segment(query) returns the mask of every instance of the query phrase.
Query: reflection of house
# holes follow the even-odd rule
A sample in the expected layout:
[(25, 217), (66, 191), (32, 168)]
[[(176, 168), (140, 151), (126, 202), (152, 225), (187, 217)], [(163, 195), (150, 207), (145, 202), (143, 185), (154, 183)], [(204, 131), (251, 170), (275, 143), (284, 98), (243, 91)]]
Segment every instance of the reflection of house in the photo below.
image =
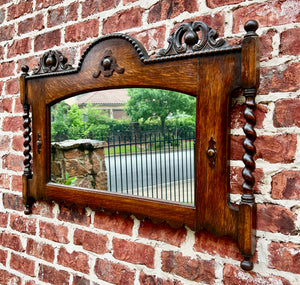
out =
[(87, 93), (83, 95), (77, 97), (76, 104), (81, 105), (93, 104), (97, 109), (105, 110), (111, 118), (120, 119), (125, 117), (128, 118), (128, 117), (124, 110), (125, 105), (129, 97), (126, 89), (113, 89), (109, 90), (106, 90)]

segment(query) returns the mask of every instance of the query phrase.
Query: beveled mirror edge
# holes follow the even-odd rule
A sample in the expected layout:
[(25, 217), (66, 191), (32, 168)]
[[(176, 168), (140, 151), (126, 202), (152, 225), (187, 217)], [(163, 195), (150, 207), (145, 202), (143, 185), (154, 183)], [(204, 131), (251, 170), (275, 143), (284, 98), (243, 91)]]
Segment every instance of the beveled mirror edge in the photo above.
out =
[[(30, 193), (30, 182), (32, 178), (31, 163), (31, 130), (30, 107), (27, 99), (28, 93), (26, 80), (42, 77), (60, 76), (66, 74), (78, 73), (80, 70), (85, 58), (92, 47), (104, 40), (114, 38), (122, 38), (130, 42), (138, 54), (140, 60), (144, 63), (170, 61), (186, 58), (210, 55), (235, 51), (241, 52), (242, 70), (241, 69), (242, 79), (241, 87), (243, 88), (246, 99), (246, 106), (244, 114), (246, 121), (244, 128), (246, 137), (243, 144), (245, 149), (245, 153), (243, 159), (245, 166), (243, 172), (244, 181), (242, 198), (241, 203), (237, 211), (237, 226), (235, 238), (237, 239), (241, 253), (245, 259), (241, 263), (241, 267), (245, 270), (250, 270), (254, 267), (251, 258), (255, 251), (255, 237), (256, 207), (253, 194), (255, 163), (253, 159), (255, 152), (254, 142), (256, 137), (254, 129), (255, 123), (255, 97), (259, 82), (259, 39), (255, 32), (258, 27), (257, 22), (252, 20), (245, 24), (246, 35), (241, 46), (233, 47), (225, 47), (209, 48), (206, 50), (194, 50), (193, 46), (199, 43), (192, 37), (186, 46), (187, 48), (183, 53), (179, 47), (179, 52), (173, 52), (176, 47), (176, 40), (182, 36), (182, 32), (187, 33), (195, 32), (192, 22), (184, 27), (180, 26), (182, 30), (177, 37), (172, 35), (171, 40), (169, 40), (170, 46), (163, 56), (152, 59), (148, 58), (148, 54), (142, 46), (132, 38), (126, 35), (109, 35), (98, 40), (88, 47), (81, 59), (78, 68), (74, 69), (70, 66), (66, 64), (66, 59), (57, 52), (53, 53), (55, 64), (55, 68), (51, 69), (53, 62), (44, 57), (45, 66), (50, 65), (49, 71), (39, 73), (40, 71), (33, 75), (28, 75), (28, 67), (22, 67), (23, 74), (21, 75), (20, 84), (21, 101), (23, 105), (24, 113), (24, 153), (23, 198), (26, 209), (24, 214), (30, 214), (32, 205), (35, 200)], [(196, 231), (202, 228), (195, 225)], [(199, 24), (197, 24), (195, 30), (199, 29)], [(196, 211), (200, 211), (196, 204)], [(45, 70), (40, 65), (40, 70)], [(33, 143), (33, 149), (37, 145)], [(215, 34), (212, 39), (215, 40)], [(53, 198), (58, 197), (54, 195)]]

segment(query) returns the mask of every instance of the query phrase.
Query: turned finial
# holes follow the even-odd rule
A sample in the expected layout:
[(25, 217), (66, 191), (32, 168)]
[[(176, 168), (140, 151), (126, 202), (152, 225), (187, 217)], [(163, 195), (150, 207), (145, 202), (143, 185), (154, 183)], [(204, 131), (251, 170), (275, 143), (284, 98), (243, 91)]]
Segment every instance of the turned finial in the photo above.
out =
[(244, 28), (247, 33), (246, 37), (247, 36), (253, 36), (257, 34), (255, 32), (258, 28), (258, 22), (255, 20), (250, 20), (245, 23)]
[(29, 70), (29, 67), (27, 65), (23, 65), (21, 68), (21, 71), (25, 74), (27, 74)]

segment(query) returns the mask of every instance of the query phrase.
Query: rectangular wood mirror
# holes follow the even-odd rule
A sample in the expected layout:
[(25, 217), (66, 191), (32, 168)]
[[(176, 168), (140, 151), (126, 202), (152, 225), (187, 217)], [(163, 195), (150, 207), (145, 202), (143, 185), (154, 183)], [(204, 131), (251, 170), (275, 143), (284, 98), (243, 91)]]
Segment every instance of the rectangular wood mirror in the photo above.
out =
[[(29, 75), (27, 66), (22, 67), (21, 86), (21, 98), (24, 109), (24, 156), (23, 197), (26, 208), (25, 214), (30, 214), (34, 201), (41, 200), (61, 202), (126, 214), (132, 214), (139, 218), (151, 218), (154, 223), (166, 222), (175, 227), (185, 225), (196, 231), (205, 229), (218, 236), (227, 235), (236, 239), (244, 259), (241, 264), (243, 269), (251, 270), (253, 266), (251, 258), (255, 250), (255, 203), (253, 193), (255, 163), (253, 159), (255, 152), (254, 142), (256, 137), (254, 126), (255, 95), (259, 84), (259, 41), (256, 32), (258, 25), (256, 21), (250, 20), (245, 25), (246, 34), (240, 46), (230, 46), (224, 39), (217, 39), (217, 32), (202, 22), (184, 23), (170, 36), (168, 49), (161, 49), (155, 57), (149, 57), (142, 45), (132, 37), (122, 34), (107, 35), (97, 40), (86, 49), (76, 69), (67, 64), (67, 60), (59, 51), (47, 51), (39, 61), (39, 66)], [(230, 149), (229, 131), (231, 98), (242, 93), (245, 97), (245, 139), (243, 145), (245, 149), (241, 203), (237, 206), (231, 205), (229, 197), (229, 171)]]

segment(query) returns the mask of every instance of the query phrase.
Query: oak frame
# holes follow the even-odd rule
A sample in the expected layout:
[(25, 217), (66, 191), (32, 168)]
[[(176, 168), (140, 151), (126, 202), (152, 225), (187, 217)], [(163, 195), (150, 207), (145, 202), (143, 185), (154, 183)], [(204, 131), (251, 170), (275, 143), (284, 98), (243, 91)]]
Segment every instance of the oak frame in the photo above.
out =
[[(29, 76), (27, 66), (23, 66), (20, 81), (21, 99), (24, 110), (24, 151), (23, 200), (26, 208), (25, 213), (30, 214), (34, 201), (41, 200), (74, 203), (83, 207), (88, 206), (113, 212), (133, 214), (139, 218), (149, 217), (156, 223), (166, 221), (173, 226), (180, 226), (184, 224), (196, 231), (205, 229), (217, 236), (228, 235), (237, 240), (240, 251), (244, 258), (240, 265), (246, 270), (250, 270), (254, 267), (251, 258), (255, 250), (255, 232), (256, 210), (253, 192), (255, 163), (253, 159), (255, 152), (254, 142), (256, 135), (254, 130), (255, 120), (255, 97), (259, 82), (259, 39), (255, 32), (258, 27), (257, 21), (250, 20), (245, 25), (246, 34), (240, 46), (231, 46), (221, 39), (217, 40), (217, 32), (201, 22), (183, 23), (169, 39), (169, 48), (161, 50), (155, 58), (150, 58), (140, 43), (131, 37), (123, 34), (112, 34), (99, 39), (87, 48), (80, 61), (79, 67), (75, 69), (67, 64), (67, 59), (58, 51), (47, 51), (40, 60), (38, 67)], [(81, 93), (98, 90), (131, 87), (150, 87), (170, 89), (197, 97), (195, 161), (195, 206), (154, 199), (55, 184), (50, 182), (50, 107), (56, 102)], [(244, 128), (245, 135), (244, 146), (243, 193), (240, 205), (234, 208), (229, 202), (229, 166), (230, 142), (228, 133), (230, 118), (230, 100), (237, 90), (242, 90), (246, 100), (244, 115), (246, 122)], [(196, 34), (201, 29), (202, 35), (200, 40)], [(32, 132), (31, 123), (30, 111), (32, 115)], [(33, 157), (31, 157), (31, 144)]]

